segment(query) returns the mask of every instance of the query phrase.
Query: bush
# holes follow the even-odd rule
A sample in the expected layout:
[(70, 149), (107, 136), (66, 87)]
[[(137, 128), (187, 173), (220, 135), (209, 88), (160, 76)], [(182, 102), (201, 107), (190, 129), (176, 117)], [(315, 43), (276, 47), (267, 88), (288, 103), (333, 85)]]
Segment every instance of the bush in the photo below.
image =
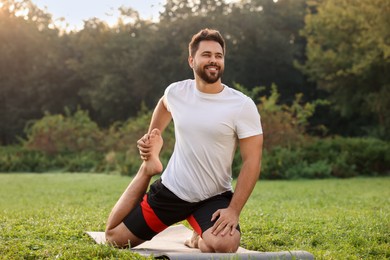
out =
[[(152, 112), (143, 109), (136, 118), (131, 118), (125, 122), (116, 122), (109, 128), (105, 130), (100, 130), (97, 125), (90, 118), (88, 113), (79, 109), (72, 115), (69, 110), (65, 109), (65, 115), (53, 115), (46, 113), (42, 119), (34, 121), (26, 128), (27, 140), (22, 140), (22, 147), (0, 147), (0, 172), (42, 172), (49, 171), (88, 172), (92, 171), (101, 172), (117, 172), (123, 175), (134, 175), (142, 162), (136, 144), (138, 139), (147, 132)], [(161, 160), (165, 166), (172, 151), (174, 143), (173, 125), (166, 129), (164, 136), (164, 148), (161, 154)]]
[(10, 146), (4, 147), (0, 146), (0, 172), (51, 172), (55, 171), (64, 172), (97, 172), (104, 171), (104, 168), (102, 164), (103, 160), (101, 153), (87, 152), (73, 153), (69, 153), (53, 155), (39, 151), (29, 150), (20, 146)]
[(306, 161), (299, 160), (297, 164), (288, 169), (286, 169), (286, 173), (285, 174), (287, 179), (303, 178), (314, 179), (318, 179), (327, 178), (331, 177), (332, 169), (331, 165), (325, 160), (316, 161), (311, 163), (309, 163)]
[[(104, 146), (106, 151), (105, 162), (107, 168), (118, 172), (123, 175), (134, 175), (138, 170), (142, 162), (139, 155), (139, 151), (136, 145), (137, 140), (143, 136), (147, 132), (151, 118), (152, 112), (144, 109), (140, 113), (136, 118), (131, 118), (125, 122), (117, 122), (110, 127), (104, 135)], [(165, 166), (172, 152), (175, 140), (174, 135), (174, 129), (172, 124), (163, 132), (164, 146), (160, 155), (160, 159)]]
[(262, 165), (261, 178), (268, 179), (288, 179), (287, 172), (290, 168), (295, 166), (297, 162), (299, 162), (303, 155), (301, 150), (297, 148), (297, 149), (286, 148), (282, 147), (277, 147), (270, 151), (264, 150), (263, 155)]
[(102, 151), (102, 144), (101, 142), (103, 135), (96, 123), (91, 120), (87, 112), (79, 109), (72, 115), (68, 109), (65, 109), (65, 115), (52, 115), (47, 112), (42, 119), (35, 121), (26, 127), (27, 140), (24, 143), (25, 148), (35, 151), (39, 151), (54, 155), (60, 153), (94, 151)]
[(3, 172), (41, 172), (45, 169), (51, 168), (52, 161), (45, 157), (44, 153), (37, 151), (29, 151), (18, 146), (8, 146), (6, 147), (0, 147), (0, 171)]
[[(329, 178), (329, 177), (344, 178), (358, 176), (384, 176), (389, 175), (390, 155), (390, 144), (386, 142), (375, 139), (351, 138), (314, 139), (302, 146), (284, 147), (277, 147), (269, 151), (264, 150), (261, 179), (268, 179)], [(38, 151), (30, 150), (20, 146), (10, 146), (8, 147), (0, 147), (0, 172), (46, 172), (50, 171), (71, 172), (117, 172), (123, 175), (134, 175), (141, 163), (138, 153), (129, 152), (133, 149), (104, 152), (86, 151), (75, 153), (64, 153), (53, 155)], [(238, 151), (234, 159), (233, 172), (234, 177), (238, 176), (241, 166), (241, 159)], [(162, 163), (166, 165), (171, 151), (167, 146), (161, 157)], [(171, 132), (168, 128), (166, 140), (170, 138)]]
[[(123, 175), (134, 175), (142, 162), (136, 144), (137, 140), (147, 131), (152, 113), (144, 108), (136, 118), (131, 118), (127, 121), (114, 123), (109, 129), (102, 130), (91, 120), (87, 112), (78, 109), (73, 115), (66, 109), (64, 115), (53, 115), (47, 114), (41, 119), (34, 122), (26, 128), (27, 138), (23, 143), (23, 147), (0, 147), (0, 172), (32, 172), (57, 171), (80, 172), (90, 171), (101, 172), (118, 172)], [(264, 149), (261, 178), (268, 179), (325, 178), (332, 177), (344, 178), (362, 175), (369, 176), (388, 175), (390, 162), (390, 143), (372, 138), (343, 138), (339, 137), (323, 139), (312, 138), (304, 134), (307, 122), (307, 118), (311, 116), (315, 106), (310, 104), (300, 105), (300, 95), (290, 107), (275, 104), (279, 97), (275, 86), (269, 98), (261, 97), (262, 118), (266, 145)], [(173, 123), (164, 132), (164, 147), (159, 157), (165, 166), (172, 152), (175, 141)], [(241, 168), (241, 157), (238, 149), (235, 155), (233, 165), (233, 177), (237, 177)], [(248, 94), (253, 98), (261, 89), (255, 88)]]
[(262, 178), (269, 179), (315, 178), (324, 178), (331, 177), (344, 178), (358, 176), (370, 176), (389, 175), (390, 167), (390, 143), (372, 138), (347, 138), (335, 137), (337, 138), (319, 139), (314, 139), (301, 146), (287, 147), (278, 147), (268, 151), (264, 151), (262, 169)]
[[(307, 152), (307, 156), (311, 156), (311, 160), (317, 160), (325, 154), (328, 155), (329, 160), (337, 164), (341, 167), (343, 167), (342, 162), (348, 165), (355, 168), (356, 174), (363, 175), (383, 175), (389, 173), (390, 157), (390, 143), (388, 142), (373, 138), (348, 138), (334, 137), (336, 138), (320, 139), (311, 145), (306, 146)], [(321, 154), (317, 152), (321, 150)]]
[(265, 88), (260, 87), (256, 87), (250, 91), (237, 84), (234, 86), (254, 100), (259, 99), (258, 110), (260, 111), (262, 124), (264, 135), (264, 150), (270, 150), (277, 146), (286, 147), (300, 145), (305, 141), (306, 135), (306, 129), (309, 124), (309, 119), (314, 113), (317, 106), (322, 105), (327, 105), (328, 103), (323, 100), (315, 100), (311, 103), (302, 103), (303, 94), (297, 94), (294, 101), (290, 106), (283, 104), (279, 104), (279, 99), (280, 95), (275, 84), (271, 85), (271, 91), (269, 96), (264, 96), (257, 98), (258, 94)]

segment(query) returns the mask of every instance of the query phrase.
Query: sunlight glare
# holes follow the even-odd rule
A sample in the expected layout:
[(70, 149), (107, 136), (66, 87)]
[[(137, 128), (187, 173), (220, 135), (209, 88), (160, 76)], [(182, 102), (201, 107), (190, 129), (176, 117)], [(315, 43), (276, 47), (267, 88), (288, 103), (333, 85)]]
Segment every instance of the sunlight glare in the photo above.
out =
[(30, 10), (28, 9), (30, 8), (24, 8), (26, 9), (16, 11), (15, 14), (15, 16), (20, 17), (22, 17), (26, 19)]

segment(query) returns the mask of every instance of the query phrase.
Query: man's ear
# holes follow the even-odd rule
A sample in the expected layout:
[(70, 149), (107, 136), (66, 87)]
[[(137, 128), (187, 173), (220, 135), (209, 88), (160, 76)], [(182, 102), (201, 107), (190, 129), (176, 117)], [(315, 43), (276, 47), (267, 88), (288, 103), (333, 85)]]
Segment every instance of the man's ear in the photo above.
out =
[(188, 59), (189, 66), (190, 66), (192, 70), (193, 67), (193, 60), (192, 56), (189, 56)]

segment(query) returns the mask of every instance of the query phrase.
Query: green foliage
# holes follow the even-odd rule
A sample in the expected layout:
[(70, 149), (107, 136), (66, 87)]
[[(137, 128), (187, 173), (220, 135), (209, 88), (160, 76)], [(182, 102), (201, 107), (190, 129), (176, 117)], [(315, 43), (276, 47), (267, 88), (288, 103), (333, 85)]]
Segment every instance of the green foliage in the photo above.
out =
[(387, 75), (390, 68), (390, 44), (387, 40), (390, 36), (389, 28), (390, 24), (388, 17), (390, 6), (388, 0), (363, 0), (359, 1), (349, 0), (325, 0), (317, 2), (312, 8), (313, 12), (309, 13), (305, 19), (306, 24), (302, 33), (307, 38), (307, 46), (306, 50), (307, 60), (301, 68), (311, 79), (317, 82), (319, 87), (328, 91), (336, 109), (344, 116), (350, 119), (356, 116), (366, 120), (365, 126), (370, 128), (365, 130), (371, 135), (376, 135), (384, 139), (389, 139), (390, 117), (388, 112), (390, 108), (390, 81)]
[[(91, 120), (87, 112), (80, 109), (73, 114), (66, 108), (65, 115), (60, 114), (54, 115), (47, 114), (41, 119), (34, 122), (26, 128), (27, 134), (27, 139), (24, 143), (24, 149), (21, 149), (26, 156), (19, 156), (16, 158), (24, 158), (27, 162), (23, 162), (20, 169), (22, 171), (35, 171), (34, 167), (28, 162), (31, 155), (39, 154), (35, 163), (46, 170), (54, 169), (60, 169), (67, 171), (88, 171), (92, 170), (99, 171), (116, 171), (125, 174), (134, 174), (140, 163), (138, 151), (135, 145), (137, 140), (147, 131), (147, 126), (150, 120), (150, 113), (145, 113), (136, 118), (123, 123), (116, 123), (106, 130), (100, 130), (96, 123)], [(10, 158), (9, 163), (18, 165), (18, 162)], [(41, 162), (44, 161), (53, 162), (54, 165), (48, 165)], [(23, 163), (30, 165), (30, 168), (23, 167)]]
[(308, 178), (326, 178), (331, 177), (344, 178), (358, 176), (374, 176), (383, 175), (388, 176), (390, 173), (390, 143), (376, 139), (352, 138), (345, 138), (335, 137), (337, 138), (317, 139), (312, 139), (301, 146), (287, 147), (278, 147), (269, 151), (265, 151), (263, 156), (262, 173), (262, 178), (267, 179), (285, 179)]
[[(1, 147), (0, 153), (4, 154), (0, 160), (4, 162), (0, 167), (0, 171), (11, 172), (25, 171), (40, 172), (54, 170), (58, 171), (83, 172), (97, 171), (102, 172), (115, 172), (125, 175), (135, 175), (142, 161), (139, 156), (139, 152), (136, 143), (148, 130), (151, 116), (151, 112), (145, 106), (136, 118), (131, 118), (124, 122), (113, 123), (108, 129), (101, 130), (90, 118), (87, 112), (80, 109), (73, 114), (65, 108), (65, 115), (60, 114), (54, 115), (47, 113), (42, 119), (34, 121), (26, 128), (27, 140), (23, 141), (23, 147)], [(161, 154), (161, 160), (165, 166), (174, 146), (174, 135), (173, 124), (163, 132), (164, 142), (164, 148)]]
[(59, 114), (55, 115), (51, 115), (48, 113), (41, 119), (34, 122), (26, 128), (27, 138), (25, 145), (26, 148), (33, 150), (41, 151), (50, 154), (66, 153), (71, 152), (75, 153), (83, 151), (99, 151), (103, 150), (101, 141), (102, 137), (102, 133), (96, 123), (91, 120), (87, 112), (79, 109), (72, 115), (68, 109), (65, 109), (65, 115)]
[[(322, 151), (328, 151), (328, 157), (330, 161), (336, 161), (341, 160), (350, 168), (354, 168), (354, 175), (378, 175), (389, 174), (390, 158), (390, 143), (382, 140), (371, 138), (345, 138), (335, 137), (337, 138), (325, 139), (320, 139), (312, 145), (307, 146), (308, 149), (307, 154), (311, 160), (317, 160), (323, 157)], [(338, 177), (350, 177), (348, 176), (343, 176), (343, 172), (339, 174), (334, 175)], [(340, 163), (340, 167), (344, 166)]]
[(109, 129), (106, 131), (104, 139), (104, 145), (106, 148), (105, 164), (107, 165), (107, 169), (118, 172), (124, 175), (133, 175), (137, 172), (141, 162), (138, 149), (136, 145), (137, 140), (143, 136), (147, 132), (152, 112), (142, 111), (137, 118), (131, 118), (125, 122), (117, 122), (111, 125)]
[(101, 172), (107, 170), (103, 160), (104, 159), (101, 153), (94, 152), (88, 151), (90, 152), (69, 153), (52, 155), (39, 151), (31, 150), (18, 146), (9, 146), (5, 147), (0, 147), (0, 171), (3, 172), (38, 172), (37, 173), (53, 171), (60, 172)]
[[(60, 113), (65, 105), (75, 112), (78, 106), (89, 112), (99, 127), (108, 127), (118, 121), (123, 121), (136, 116), (143, 103), (152, 108), (169, 83), (193, 76), (187, 62), (187, 46), (190, 36), (201, 28), (208, 27), (219, 29), (225, 37), (227, 46), (226, 66), (223, 81), (230, 86), (235, 82), (248, 86), (277, 84), (280, 92), (278, 97), (280, 104), (293, 104), (296, 93), (302, 93), (309, 104), (323, 93), (308, 81), (302, 70), (322, 88), (328, 90), (333, 108), (346, 117), (341, 127), (345, 132), (377, 137), (385, 139), (389, 137), (389, 84), (387, 74), (389, 67), (388, 21), (387, 16), (389, 5), (385, 0), (364, 0), (355, 4), (354, 0), (327, 1), (287, 0), (272, 1), (266, 0), (254, 0), (227, 2), (222, 0), (200, 1), (167, 0), (158, 22), (140, 19), (139, 14), (130, 8), (122, 7), (117, 24), (110, 26), (97, 18), (86, 21), (82, 30), (70, 32), (56, 27), (49, 13), (36, 7), (31, 0), (0, 0), (0, 128), (0, 145), (16, 143), (18, 136), (25, 137), (23, 131), (26, 122), (43, 116), (45, 111), (55, 114)], [(322, 124), (332, 125), (332, 114), (326, 114)], [(299, 71), (293, 64), (294, 60), (302, 65)], [(312, 10), (305, 19), (305, 9)], [(334, 133), (339, 127), (330, 128)]]
[(36, 151), (27, 151), (21, 147), (12, 146), (0, 147), (0, 171), (5, 172), (40, 172), (47, 169), (51, 168), (51, 161), (47, 159), (48, 160), (44, 160), (45, 156), (42, 152)]
[[(142, 162), (139, 156), (139, 151), (136, 145), (136, 143), (148, 130), (152, 112), (145, 107), (144, 108), (137, 117), (128, 119), (126, 122), (116, 122), (107, 130), (104, 136), (104, 145), (106, 153), (105, 159), (105, 163), (109, 169), (120, 173), (123, 175), (134, 175), (138, 170)], [(174, 138), (174, 134), (173, 125), (171, 125), (163, 132), (164, 146), (160, 155), (160, 158), (163, 164), (166, 165), (173, 149), (175, 139)]]
[[(52, 115), (47, 113), (43, 118), (34, 122), (26, 129), (28, 138), (24, 143), (24, 147), (5, 147), (0, 149), (1, 159), (0, 171), (11, 172), (24, 172), (28, 171), (39, 172), (54, 171), (88, 172), (92, 171), (105, 172), (115, 172), (125, 175), (135, 175), (142, 161), (139, 157), (139, 152), (136, 146), (137, 140), (147, 132), (151, 116), (151, 112), (145, 106), (136, 118), (131, 118), (125, 122), (115, 122), (109, 129), (101, 130), (90, 118), (87, 112), (79, 109), (73, 115), (67, 108), (64, 115)], [(340, 138), (318, 139), (310, 137), (305, 134), (308, 119), (313, 113), (316, 106), (322, 102), (301, 104), (301, 96), (297, 95), (297, 100), (289, 107), (285, 105), (279, 105), (277, 87), (273, 86), (269, 97), (263, 96), (259, 98), (266, 145), (263, 158), (262, 178), (271, 179), (319, 178), (338, 177), (342, 178), (363, 175), (371, 176), (388, 174), (390, 162), (389, 143), (375, 139), (361, 138)], [(164, 145), (160, 158), (165, 166), (168, 161), (175, 143), (173, 123), (163, 133)], [(233, 176), (237, 177), (241, 167), (241, 158), (238, 150), (234, 156), (233, 169)], [(237, 84), (239, 89), (254, 99), (263, 88), (254, 88), (250, 91)]]
[[(259, 181), (242, 212), (240, 219), (242, 234), (241, 246), (251, 250), (272, 251), (306, 250), (314, 255), (316, 259), (365, 259), (369, 260), (388, 259), (390, 255), (388, 250), (390, 217), (389, 192), (390, 178), (355, 178), (346, 180)], [(120, 250), (106, 245), (96, 245), (83, 231), (103, 231), (110, 211), (132, 178), (99, 174), (0, 174), (0, 216), (1, 238), (0, 249), (1, 259), (144, 259), (128, 250)]]
[(317, 106), (322, 105), (327, 105), (328, 103), (323, 100), (316, 100), (304, 103), (302, 99), (303, 95), (301, 94), (297, 94), (292, 104), (289, 106), (285, 104), (280, 104), (280, 94), (275, 83), (271, 85), (270, 94), (259, 97), (260, 93), (267, 89), (264, 87), (255, 87), (250, 90), (239, 84), (235, 84), (235, 88), (241, 91), (257, 102), (258, 99), (258, 109), (261, 115), (261, 118), (264, 135), (264, 149), (269, 150), (279, 146), (285, 147), (288, 146), (299, 145), (304, 141), (306, 134), (306, 129), (309, 125), (309, 119), (314, 113)]
[(147, 49), (155, 31), (150, 22), (141, 20), (122, 9), (123, 20), (129, 15), (136, 20), (128, 25), (121, 22), (115, 28), (111, 28), (105, 23), (96, 19), (87, 21), (84, 27), (84, 29), (73, 35), (70, 40), (72, 48), (80, 55), (70, 57), (67, 61), (67, 65), (72, 71), (75, 77), (83, 83), (83, 88), (79, 91), (83, 100), (94, 113), (99, 124), (106, 126), (111, 124), (119, 120), (121, 121), (127, 118), (136, 116), (142, 104), (146, 100), (150, 103), (155, 101), (156, 94), (161, 94), (151, 91), (153, 77), (149, 73), (152, 66), (149, 62), (147, 68), (143, 65), (145, 56)]
[[(264, 142), (263, 146), (265, 151), (271, 151), (275, 149), (282, 149), (282, 147), (286, 147), (301, 146), (307, 138), (306, 133), (306, 128), (309, 124), (309, 118), (314, 114), (315, 110), (318, 105), (326, 105), (327, 102), (320, 100), (316, 100), (311, 103), (307, 102), (303, 104), (302, 99), (302, 94), (297, 94), (295, 99), (291, 106), (279, 103), (280, 94), (275, 84), (272, 84), (269, 96), (260, 96), (261, 92), (265, 91), (267, 87), (255, 87), (250, 90), (239, 84), (235, 84), (234, 87), (254, 100), (258, 100), (258, 109), (261, 115), (261, 119), (264, 135)], [(238, 150), (235, 155), (233, 163), (233, 176), (237, 177), (241, 167), (241, 158)], [(301, 173), (297, 176), (306, 177), (326, 177), (319, 174), (312, 173), (313, 170), (304, 165), (298, 165), (293, 169), (289, 169), (289, 171), (303, 167), (309, 172), (305, 173)], [(272, 163), (276, 163), (276, 167), (280, 162), (281, 158), (271, 158)], [(284, 173), (286, 178), (294, 178), (295, 173)], [(272, 178), (280, 178), (279, 173), (271, 173)], [(298, 158), (290, 158), (294, 160)], [(289, 162), (283, 162), (289, 164)]]
[(0, 144), (7, 144), (15, 141), (17, 136), (23, 135), (23, 129), (27, 121), (41, 117), (44, 111), (59, 112), (65, 106), (75, 107), (82, 104), (77, 95), (80, 84), (76, 83), (73, 76), (64, 64), (68, 57), (73, 54), (68, 45), (68, 38), (66, 34), (60, 37), (59, 32), (52, 23), (51, 15), (35, 6), (30, 0), (0, 0), (0, 87)]
[(192, 77), (193, 74), (187, 63), (187, 47), (191, 36), (201, 28), (208, 27), (219, 29), (225, 36), (227, 45), (226, 68), (223, 82), (230, 86), (236, 81), (249, 87), (257, 84), (269, 85), (274, 81), (280, 88), (282, 101), (291, 101), (294, 97), (295, 92), (308, 92), (313, 91), (306, 84), (302, 73), (295, 69), (292, 63), (294, 59), (302, 60), (304, 43), (299, 31), (303, 26), (305, 0), (251, 1), (226, 2), (221, 0), (203, 1), (167, 1), (158, 23), (143, 19), (133, 10), (124, 6), (120, 11), (117, 24), (111, 26), (96, 18), (85, 21), (82, 31), (63, 31), (71, 28), (57, 28), (48, 13), (39, 9), (29, 0), (0, 0), (0, 78), (0, 145), (17, 142), (16, 136), (23, 136), (23, 129), (27, 121), (42, 117), (45, 111), (55, 114), (60, 113), (66, 105), (74, 112), (78, 106), (87, 111), (100, 127), (108, 127), (116, 121), (123, 121), (136, 116), (143, 102), (149, 107), (153, 107), (171, 82)]

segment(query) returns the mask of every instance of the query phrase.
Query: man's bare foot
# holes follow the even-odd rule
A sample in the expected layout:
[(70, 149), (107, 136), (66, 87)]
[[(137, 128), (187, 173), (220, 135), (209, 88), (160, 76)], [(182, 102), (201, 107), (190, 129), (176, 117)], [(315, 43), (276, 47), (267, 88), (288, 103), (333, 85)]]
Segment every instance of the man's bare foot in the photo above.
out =
[(192, 237), (186, 240), (184, 243), (187, 247), (192, 248), (199, 248), (199, 245), (198, 244), (200, 236), (199, 235), (197, 232), (193, 231)]
[(163, 166), (159, 158), (159, 155), (163, 145), (163, 140), (161, 134), (161, 132), (157, 129), (153, 129), (149, 135), (149, 137), (148, 141), (151, 146), (151, 154), (149, 158), (143, 162), (143, 166), (144, 166), (146, 171), (145, 172), (146, 174), (152, 176), (161, 173), (163, 169)]

